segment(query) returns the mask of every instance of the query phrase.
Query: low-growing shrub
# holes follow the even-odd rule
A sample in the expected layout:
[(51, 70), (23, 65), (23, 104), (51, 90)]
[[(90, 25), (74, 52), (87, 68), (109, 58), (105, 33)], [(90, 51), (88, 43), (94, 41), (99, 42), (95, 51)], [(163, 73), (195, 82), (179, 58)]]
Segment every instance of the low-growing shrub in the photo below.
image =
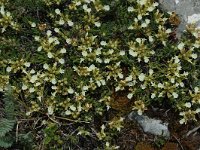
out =
[(180, 113), (180, 123), (185, 123), (196, 120), (196, 114), (200, 113), (199, 64), (200, 43), (199, 30), (193, 25), (189, 25), (181, 38), (176, 38), (177, 17), (176, 13), (166, 13), (160, 10), (158, 2), (151, 0), (37, 0), (18, 0), (12, 1), (0, 0), (0, 25), (1, 29), (0, 44), (0, 91), (4, 93), (8, 84), (12, 86), (16, 101), (20, 106), (16, 117), (20, 120), (19, 131), (30, 131), (35, 142), (32, 146), (36, 149), (66, 149), (70, 147), (78, 149), (85, 148), (115, 149), (119, 147), (113, 144), (114, 138), (117, 133), (123, 126), (124, 115), (112, 117), (109, 113), (117, 96), (112, 96), (122, 93), (131, 108), (141, 114), (151, 106), (166, 103), (173, 109)]

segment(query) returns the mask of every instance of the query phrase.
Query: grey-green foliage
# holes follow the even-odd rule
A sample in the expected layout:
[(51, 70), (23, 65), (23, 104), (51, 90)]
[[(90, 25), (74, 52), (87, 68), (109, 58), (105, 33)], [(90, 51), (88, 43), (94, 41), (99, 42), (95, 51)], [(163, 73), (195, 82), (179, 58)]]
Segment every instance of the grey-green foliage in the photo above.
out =
[(12, 93), (12, 89), (9, 85), (4, 95), (3, 101), (4, 103), (3, 114), (4, 112), (3, 118), (0, 118), (0, 147), (5, 148), (11, 147), (14, 141), (14, 136), (13, 136), (11, 131), (13, 130), (16, 120), (15, 122), (15, 115), (14, 102), (14, 98)]

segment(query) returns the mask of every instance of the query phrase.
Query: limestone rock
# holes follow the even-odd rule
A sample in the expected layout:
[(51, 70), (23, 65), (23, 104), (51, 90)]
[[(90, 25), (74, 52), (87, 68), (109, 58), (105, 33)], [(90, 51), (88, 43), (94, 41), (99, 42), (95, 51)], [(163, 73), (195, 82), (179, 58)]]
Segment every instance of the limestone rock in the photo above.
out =
[(135, 113), (134, 111), (130, 113), (128, 117), (129, 117), (130, 120), (134, 120), (143, 128), (144, 132), (159, 136), (164, 136), (162, 137), (168, 138), (170, 137), (170, 133), (168, 129), (168, 124), (166, 123), (162, 123), (162, 121), (160, 120), (154, 119), (144, 115), (138, 115), (136, 111)]

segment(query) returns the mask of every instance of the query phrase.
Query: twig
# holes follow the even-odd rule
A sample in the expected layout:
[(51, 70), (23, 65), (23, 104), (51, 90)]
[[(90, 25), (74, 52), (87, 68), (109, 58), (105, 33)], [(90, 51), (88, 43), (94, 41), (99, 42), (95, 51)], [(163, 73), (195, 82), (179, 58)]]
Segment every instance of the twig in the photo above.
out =
[(200, 129), (200, 125), (191, 130), (187, 132), (186, 136), (188, 137), (189, 135), (195, 132), (199, 129)]
[(184, 149), (179, 139), (174, 135), (172, 135), (176, 140), (181, 148), (183, 150), (184, 150)]

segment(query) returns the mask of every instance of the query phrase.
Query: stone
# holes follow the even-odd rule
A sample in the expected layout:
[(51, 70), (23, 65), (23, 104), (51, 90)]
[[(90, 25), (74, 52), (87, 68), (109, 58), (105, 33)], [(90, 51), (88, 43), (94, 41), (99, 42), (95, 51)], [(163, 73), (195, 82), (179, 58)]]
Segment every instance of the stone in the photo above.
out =
[(180, 19), (181, 19), (181, 23), (178, 28), (177, 31), (178, 36), (180, 37), (181, 33), (186, 29), (186, 25), (190, 23), (196, 23), (198, 29), (199, 27), (200, 29), (200, 1), (198, 0), (159, 0), (160, 6), (164, 11), (173, 12), (174, 12), (179, 15)]
[(133, 120), (137, 122), (142, 128), (145, 133), (149, 133), (157, 136), (161, 136), (167, 139), (170, 137), (170, 133), (168, 127), (168, 123), (162, 123), (162, 121), (160, 120), (154, 119), (144, 115), (138, 115), (138, 113), (134, 111), (130, 113), (128, 117), (131, 120)]

